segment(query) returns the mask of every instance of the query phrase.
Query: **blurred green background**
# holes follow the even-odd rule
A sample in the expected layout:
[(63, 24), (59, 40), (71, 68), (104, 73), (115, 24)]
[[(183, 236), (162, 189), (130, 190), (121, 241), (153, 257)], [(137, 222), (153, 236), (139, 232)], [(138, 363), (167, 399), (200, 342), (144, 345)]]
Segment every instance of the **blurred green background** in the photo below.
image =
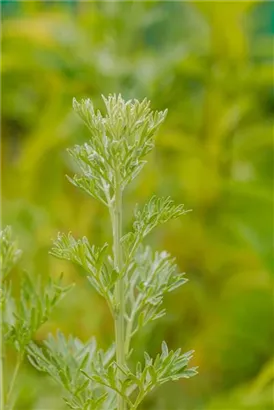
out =
[[(157, 354), (163, 338), (174, 348), (196, 349), (194, 364), (200, 367), (198, 377), (164, 386), (149, 397), (141, 410), (273, 410), (274, 357), (272, 236), (273, 184), (273, 64), (274, 2), (158, 2), (2, 1), (2, 223), (12, 225), (24, 254), (20, 267), (35, 274), (57, 275), (64, 270), (66, 283), (76, 282), (77, 286), (61, 303), (52, 318), (35, 337), (38, 342), (59, 327), (66, 334), (72, 333), (86, 341), (93, 334), (104, 348), (113, 339), (113, 324), (106, 305), (77, 269), (48, 255), (52, 240), (58, 231), (72, 231), (75, 236), (87, 235), (92, 243), (99, 244), (111, 239), (108, 215), (101, 205), (70, 186), (65, 177), (72, 169), (65, 148), (89, 139), (89, 133), (72, 110), (72, 98), (91, 97), (98, 107), (102, 107), (101, 94), (122, 93), (124, 98), (150, 98), (154, 109), (169, 108), (169, 114), (157, 138), (156, 149), (144, 171), (126, 194), (125, 204), (125, 230), (129, 227), (135, 202), (143, 203), (153, 194), (170, 196), (194, 210), (179, 221), (169, 223), (148, 238), (154, 249), (166, 249), (176, 256), (181, 270), (187, 273), (190, 282), (164, 300), (169, 314), (136, 338), (134, 356), (139, 357), (145, 349), (152, 354)], [(26, 362), (17, 382), (19, 397), (16, 410), (63, 410), (60, 389)], [(7, 371), (14, 365), (11, 351)], [(18, 286), (16, 271), (13, 286)]]

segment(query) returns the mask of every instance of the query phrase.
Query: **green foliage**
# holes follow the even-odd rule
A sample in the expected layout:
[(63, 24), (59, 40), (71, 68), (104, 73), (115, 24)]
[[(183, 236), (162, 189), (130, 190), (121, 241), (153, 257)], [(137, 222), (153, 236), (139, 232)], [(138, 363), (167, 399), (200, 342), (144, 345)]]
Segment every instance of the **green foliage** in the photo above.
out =
[(48, 283), (42, 284), (39, 278), (35, 280), (25, 273), (21, 283), (19, 303), (17, 305), (13, 298), (9, 300), (8, 305), (13, 304), (12, 315), (9, 308), (8, 312), (4, 309), (3, 314), (4, 334), (4, 338), (8, 343), (12, 344), (19, 353), (23, 354), (26, 347), (30, 342), (37, 331), (49, 318), (56, 305), (66, 294), (71, 288), (71, 286), (65, 287), (61, 286), (62, 275), (58, 280), (49, 279)]
[(154, 195), (147, 204), (145, 204), (142, 210), (139, 210), (137, 206), (135, 209), (135, 219), (133, 224), (132, 231), (124, 235), (120, 240), (125, 244), (124, 247), (125, 253), (129, 255), (129, 259), (132, 256), (137, 248), (147, 235), (156, 227), (170, 220), (178, 217), (190, 211), (184, 210), (184, 205), (175, 205), (173, 200), (169, 197), (165, 198), (158, 198)]
[(113, 408), (113, 404), (115, 396), (111, 391), (102, 388), (98, 383), (88, 380), (82, 373), (86, 371), (90, 371), (91, 366), (98, 368), (108, 366), (114, 355), (115, 351), (114, 346), (105, 352), (97, 349), (96, 342), (94, 338), (84, 344), (78, 339), (71, 336), (67, 338), (59, 331), (55, 339), (51, 334), (40, 349), (36, 344), (32, 343), (28, 346), (28, 357), (31, 363), (36, 369), (47, 373), (59, 384), (63, 386), (67, 393), (67, 397), (64, 398), (65, 402), (71, 409), (86, 410), (108, 409)]
[(145, 248), (140, 246), (137, 251), (133, 259), (129, 264), (129, 267), (126, 273), (126, 287), (125, 291), (126, 297), (126, 311), (125, 316), (127, 323), (127, 338), (126, 343), (129, 344), (132, 336), (143, 326), (152, 321), (161, 317), (165, 314), (165, 309), (161, 309), (164, 294), (177, 288), (187, 282), (183, 274), (176, 274), (177, 267), (174, 260), (166, 251), (153, 253), (151, 249), (147, 246)]
[(147, 394), (160, 385), (169, 381), (175, 381), (184, 378), (194, 377), (197, 373), (195, 368), (188, 369), (187, 366), (193, 352), (188, 352), (181, 355), (181, 349), (169, 352), (166, 343), (162, 342), (162, 353), (157, 355), (154, 361), (145, 351), (145, 362), (144, 366), (138, 361), (135, 374), (129, 368), (125, 366), (121, 369), (125, 376), (124, 380), (119, 380), (117, 363), (114, 362), (106, 368), (105, 366), (93, 367), (93, 373), (90, 375), (85, 372), (83, 372), (89, 379), (95, 381), (100, 384), (108, 387), (119, 393), (123, 397), (128, 404), (130, 409), (137, 409)]
[[(145, 99), (141, 102), (134, 100), (125, 102), (120, 95), (107, 98), (103, 97), (107, 112), (104, 118), (99, 110), (96, 114), (91, 100), (83, 100), (79, 104), (74, 98), (73, 107), (88, 127), (92, 137), (91, 141), (81, 146), (76, 145), (69, 153), (74, 158), (82, 173), (81, 177), (76, 175), (73, 179), (69, 178), (72, 183), (109, 207), (114, 199), (115, 188), (118, 183), (122, 190), (138, 175), (146, 162), (144, 158), (152, 149), (154, 145), (153, 137), (166, 116), (166, 112), (152, 112), (150, 108), (150, 102)], [(116, 171), (119, 167), (119, 177)]]
[(4, 280), (11, 270), (14, 267), (21, 255), (21, 250), (18, 249), (15, 241), (13, 240), (12, 235), (12, 231), (10, 226), (7, 226), (0, 234), (0, 238), (1, 260), (1, 276), (2, 280)]
[[(165, 382), (193, 376), (197, 373), (195, 368), (187, 368), (192, 352), (181, 355), (181, 350), (168, 352), (166, 342), (162, 343), (162, 354), (157, 356), (154, 362), (146, 352), (144, 369), (138, 361), (136, 374), (132, 373), (127, 363), (127, 357), (130, 352), (132, 336), (145, 324), (164, 315), (164, 310), (160, 310), (164, 294), (187, 282), (181, 274), (175, 275), (176, 267), (174, 261), (167, 252), (153, 254), (149, 247), (142, 248), (141, 244), (146, 235), (156, 226), (185, 213), (183, 206), (175, 206), (170, 198), (152, 198), (142, 211), (136, 211), (133, 232), (129, 234), (133, 240), (124, 263), (122, 259), (122, 244), (128, 236), (122, 237), (122, 193), (125, 187), (137, 174), (144, 163), (142, 159), (153, 147), (152, 138), (160, 123), (164, 117), (164, 113), (152, 112), (147, 101), (123, 102), (121, 95), (104, 98), (107, 114), (104, 118), (99, 110), (96, 114), (90, 99), (79, 104), (74, 101), (74, 107), (89, 127), (92, 137), (89, 145), (77, 146), (70, 152), (83, 172), (90, 194), (108, 206), (112, 223), (113, 237), (113, 254), (107, 257), (108, 245), (101, 247), (91, 246), (86, 237), (77, 240), (71, 235), (59, 234), (51, 252), (53, 256), (72, 261), (84, 269), (91, 284), (108, 302), (115, 321), (116, 337), (116, 359), (112, 359), (112, 348), (104, 355), (101, 350), (96, 352), (95, 341), (83, 345), (78, 340), (70, 338), (66, 341), (63, 335), (59, 333), (55, 342), (52, 337), (46, 342), (44, 352), (33, 344), (28, 347), (29, 359), (37, 369), (48, 373), (70, 393), (70, 397), (64, 401), (73, 409), (104, 409), (107, 401), (108, 408), (122, 410), (128, 409), (135, 410), (148, 393)], [(81, 188), (80, 180), (74, 178), (71, 182)], [(113, 392), (117, 392), (117, 403), (113, 404)], [(96, 394), (96, 384), (101, 385), (101, 390)]]
[(106, 262), (105, 259), (108, 248), (107, 244), (100, 248), (95, 246), (96, 245), (91, 246), (86, 237), (78, 240), (74, 239), (71, 234), (66, 235), (60, 233), (55, 241), (52, 249), (50, 253), (57, 258), (69, 260), (82, 267), (88, 274), (87, 278), (95, 289), (103, 296), (104, 296), (111, 305), (112, 301), (112, 290), (115, 283), (115, 278), (117, 278), (117, 274), (111, 266), (106, 266)]
[[(55, 306), (65, 295), (70, 290), (71, 286), (63, 287), (61, 284), (62, 275), (58, 280), (49, 279), (47, 284), (42, 284), (41, 278), (33, 278), (29, 275), (24, 273), (20, 283), (20, 295), (19, 300), (12, 295), (12, 280), (8, 280), (7, 277), (16, 263), (21, 253), (12, 237), (12, 231), (10, 227), (6, 227), (0, 234), (1, 240), (1, 255), (2, 265), (1, 269), (4, 274), (1, 278), (1, 284), (0, 289), (1, 301), (1, 350), (4, 356), (4, 347), (11, 345), (17, 353), (16, 366), (7, 391), (4, 390), (4, 384), (1, 385), (1, 409), (12, 410), (14, 403), (14, 384), (20, 367), (24, 357), (25, 351), (38, 330), (49, 318)], [(3, 358), (1, 355), (1, 371), (0, 378), (3, 379)]]
[[(273, 211), (273, 63), (273, 7), (271, 2), (78, 2), (7, 2), (2, 3), (2, 139), (2, 224), (12, 226), (24, 251), (23, 263), (27, 271), (41, 274), (44, 284), (49, 273), (65, 271), (67, 281), (77, 283), (72, 297), (66, 297), (51, 319), (39, 330), (35, 339), (40, 341), (60, 328), (66, 335), (71, 333), (86, 341), (94, 333), (100, 346), (108, 347), (113, 333), (112, 318), (102, 297), (90, 292), (89, 284), (78, 275), (74, 265), (47, 256), (50, 240), (58, 232), (72, 232), (77, 240), (86, 234), (91, 244), (110, 244), (107, 208), (70, 186), (63, 175), (80, 173), (64, 153), (66, 148), (89, 140), (88, 130), (69, 108), (74, 95), (79, 101), (89, 95), (96, 108), (105, 109), (99, 94), (119, 91), (127, 99), (148, 97), (157, 109), (169, 108), (169, 114), (158, 133), (156, 148), (138, 181), (127, 190), (124, 211), (124, 234), (132, 230), (130, 223), (134, 203), (142, 204), (153, 194), (160, 198), (171, 194), (177, 204), (183, 203), (194, 211), (185, 218), (172, 221), (167, 229), (153, 230), (145, 240), (154, 249), (165, 249), (176, 257), (180, 270), (188, 273), (189, 283), (175, 292), (165, 294), (161, 310), (166, 308), (168, 315), (150, 324), (133, 338), (129, 361), (137, 362), (146, 350), (155, 358), (162, 339), (185, 350), (196, 349), (193, 364), (201, 366), (201, 374), (184, 383), (170, 383), (151, 393), (141, 405), (141, 410), (247, 409), (266, 410), (274, 408), (271, 379), (255, 389), (255, 383), (273, 357), (273, 226), (271, 222)], [(19, 410), (62, 409), (60, 391), (42, 374), (38, 376), (25, 360), (17, 381)], [(14, 365), (14, 353), (8, 348), (5, 361), (5, 377), (8, 384)], [(18, 300), (21, 281), (16, 279), (21, 262), (14, 268), (12, 294)], [(125, 260), (129, 243), (123, 242)]]

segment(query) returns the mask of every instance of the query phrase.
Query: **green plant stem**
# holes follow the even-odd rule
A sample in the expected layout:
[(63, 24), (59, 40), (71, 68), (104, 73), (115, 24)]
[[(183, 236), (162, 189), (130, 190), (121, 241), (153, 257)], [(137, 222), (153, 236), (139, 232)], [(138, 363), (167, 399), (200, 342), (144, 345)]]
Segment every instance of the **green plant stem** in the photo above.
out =
[(126, 327), (125, 342), (125, 355), (127, 356), (129, 352), (130, 346), (131, 336), (133, 324), (133, 318), (130, 318), (130, 320), (127, 325)]
[[(125, 311), (124, 286), (124, 279), (121, 274), (123, 265), (121, 243), (120, 243), (122, 235), (122, 195), (121, 188), (119, 185), (119, 180), (117, 177), (117, 185), (115, 195), (114, 208), (112, 211), (113, 237), (114, 264), (120, 275), (120, 277), (116, 285), (115, 292), (116, 305), (115, 320), (116, 353), (117, 364), (122, 368), (125, 364), (125, 330), (124, 315)], [(123, 397), (118, 392), (117, 399), (117, 410), (126, 410), (126, 403)], [(118, 373), (120, 381), (125, 377), (120, 369)]]
[(11, 403), (11, 398), (13, 391), (15, 382), (23, 359), (23, 355), (18, 354), (17, 359), (12, 378), (9, 384), (9, 387), (6, 398), (6, 405), (5, 409), (8, 410), (12, 410), (13, 408), (13, 403)]
[(0, 389), (0, 410), (4, 410), (4, 404), (5, 406), (4, 397), (4, 387), (5, 389), (4, 382), (4, 356), (2, 342), (3, 342), (1, 339), (1, 350), (0, 355), (1, 353), (0, 370), (0, 384), (1, 382)]

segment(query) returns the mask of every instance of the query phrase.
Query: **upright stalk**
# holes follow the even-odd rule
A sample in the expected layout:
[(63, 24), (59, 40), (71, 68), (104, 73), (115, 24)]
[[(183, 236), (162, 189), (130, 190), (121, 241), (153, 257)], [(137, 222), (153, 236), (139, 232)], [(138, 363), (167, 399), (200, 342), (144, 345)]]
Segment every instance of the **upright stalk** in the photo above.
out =
[(23, 359), (23, 355), (18, 355), (17, 358), (16, 364), (14, 370), (11, 381), (10, 381), (6, 399), (6, 409), (8, 410), (12, 410), (14, 406), (14, 403), (12, 403), (12, 396), (13, 390), (17, 376), (18, 376), (19, 369), (21, 365)]
[[(124, 278), (121, 276), (116, 285), (115, 292), (116, 305), (115, 314), (115, 326), (116, 348), (116, 360), (119, 367), (123, 367), (125, 364), (125, 328), (124, 317), (125, 309), (124, 286)], [(117, 174), (115, 197), (114, 205), (112, 209), (113, 238), (114, 264), (120, 275), (121, 273), (123, 265), (121, 243), (120, 243), (122, 235), (122, 193), (119, 181), (119, 177)], [(126, 403), (123, 397), (118, 392), (117, 397), (117, 410), (126, 410)], [(125, 375), (118, 369), (118, 376), (121, 381)]]
[[(3, 362), (4, 353), (3, 348), (3, 325), (2, 327), (3, 319), (2, 317), (3, 313), (2, 308), (2, 304), (1, 305), (0, 318), (0, 410), (4, 410), (4, 381)], [(0, 298), (2, 298), (2, 295), (0, 295)], [(1, 303), (3, 302), (1, 300), (0, 303)]]

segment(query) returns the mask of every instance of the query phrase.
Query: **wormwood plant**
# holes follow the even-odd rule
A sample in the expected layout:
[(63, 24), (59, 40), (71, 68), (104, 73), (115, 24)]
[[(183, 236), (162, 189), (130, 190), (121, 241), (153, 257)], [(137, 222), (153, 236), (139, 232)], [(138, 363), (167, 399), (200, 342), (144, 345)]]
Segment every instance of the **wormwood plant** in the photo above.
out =
[[(0, 300), (1, 313), (0, 318), (0, 351), (1, 355), (0, 366), (0, 390), (1, 410), (10, 410), (14, 407), (14, 403), (16, 398), (15, 391), (15, 383), (21, 365), (24, 359), (27, 347), (40, 326), (47, 321), (55, 306), (72, 286), (65, 287), (61, 286), (61, 277), (56, 280), (49, 279), (47, 283), (43, 284), (39, 276), (35, 279), (27, 273), (23, 273), (20, 282), (20, 295), (17, 299), (13, 296), (10, 275), (12, 270), (16, 264), (22, 253), (12, 236), (12, 232), (10, 227), (6, 227), (0, 234), (1, 263)], [(4, 365), (5, 351), (10, 346), (14, 347), (16, 354), (16, 362), (12, 374), (11, 379), (7, 380), (4, 376)]]
[[(197, 373), (195, 368), (187, 368), (193, 352), (181, 353), (180, 349), (174, 351), (169, 349), (166, 343), (162, 342), (160, 353), (154, 359), (145, 351), (143, 361), (134, 364), (131, 357), (133, 337), (142, 327), (164, 315), (166, 310), (162, 308), (163, 296), (187, 282), (183, 274), (178, 273), (175, 261), (167, 252), (155, 252), (144, 243), (146, 236), (156, 227), (187, 212), (182, 205), (177, 205), (169, 198), (158, 198), (154, 195), (143, 208), (136, 207), (131, 232), (123, 233), (123, 195), (126, 188), (141, 171), (146, 162), (146, 156), (154, 148), (154, 136), (166, 116), (166, 112), (151, 111), (149, 100), (125, 102), (120, 96), (103, 97), (106, 109), (105, 115), (95, 110), (91, 100), (73, 101), (73, 107), (87, 125), (91, 135), (90, 141), (81, 146), (77, 145), (68, 151), (77, 165), (79, 172), (72, 177), (68, 177), (69, 181), (78, 188), (99, 201), (108, 208), (112, 227), (113, 241), (112, 248), (107, 243), (100, 247), (90, 244), (87, 238), (76, 239), (70, 234), (59, 234), (53, 245), (51, 254), (58, 258), (69, 260), (86, 270), (88, 281), (106, 301), (112, 314), (115, 326), (115, 343), (106, 351), (99, 350), (93, 337), (87, 344), (71, 336), (67, 338), (60, 332), (54, 338), (51, 334), (40, 348), (28, 338), (28, 342), (23, 345), (30, 361), (38, 370), (47, 373), (67, 391), (64, 400), (72, 410), (137, 410), (148, 393), (165, 382), (192, 377)], [(13, 340), (21, 339), (17, 332)]]

